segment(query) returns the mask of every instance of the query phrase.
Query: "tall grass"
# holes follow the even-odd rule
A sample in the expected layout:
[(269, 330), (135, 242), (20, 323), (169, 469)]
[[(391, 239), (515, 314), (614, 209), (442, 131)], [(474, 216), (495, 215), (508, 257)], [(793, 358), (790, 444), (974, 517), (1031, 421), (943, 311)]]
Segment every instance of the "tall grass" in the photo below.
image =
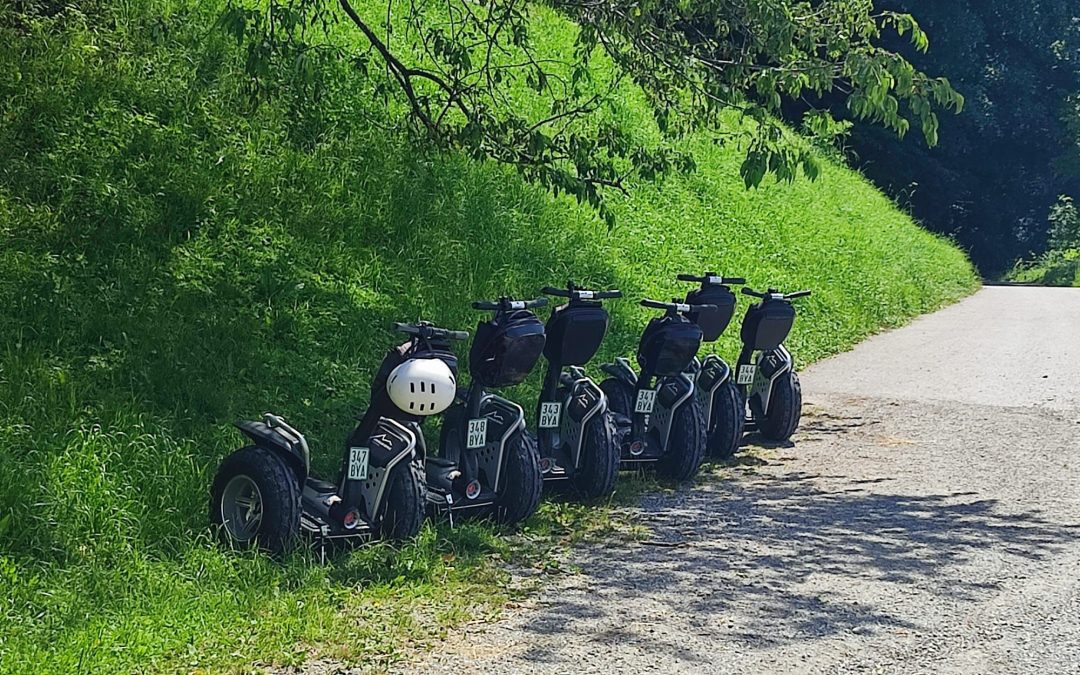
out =
[[(207, 485), (218, 460), (241, 441), (228, 424), (235, 418), (276, 410), (310, 434), (319, 469), (330, 470), (380, 356), (395, 340), (389, 322), (422, 318), (465, 329), (477, 321), (467, 301), (507, 293), (524, 296), (568, 278), (597, 287), (620, 287), (631, 298), (682, 294), (675, 273), (708, 269), (747, 276), (755, 286), (810, 287), (790, 345), (803, 363), (843, 349), (868, 334), (960, 297), (976, 284), (971, 266), (953, 246), (919, 229), (860, 177), (830, 163), (819, 180), (744, 191), (737, 173), (739, 149), (688, 139), (701, 171), (657, 185), (643, 183), (614, 201), (619, 225), (609, 232), (589, 210), (523, 183), (506, 168), (418, 149), (385, 128), (386, 114), (368, 95), (372, 83), (345, 69), (328, 74), (326, 92), (316, 103), (284, 82), (275, 103), (252, 108), (243, 93), (242, 56), (212, 28), (218, 5), (160, 1), (67, 14), (27, 26), (0, 21), (0, 335), (0, 672), (46, 672), (217, 669), (255, 662), (297, 663), (313, 652), (352, 659), (392, 658), (407, 640), (423, 640), (503, 598), (499, 569), (485, 562), (514, 554), (489, 527), (428, 528), (404, 549), (374, 546), (320, 567), (301, 554), (283, 565), (217, 550), (206, 534)], [(614, 304), (614, 327), (600, 358), (630, 353), (648, 313), (628, 301)], [(657, 134), (639, 94), (629, 87), (606, 114), (649, 138)], [(536, 19), (553, 51), (572, 39), (572, 26), (544, 13)], [(536, 379), (510, 394), (526, 402), (537, 394)], [(733, 354), (733, 334), (711, 348)]]

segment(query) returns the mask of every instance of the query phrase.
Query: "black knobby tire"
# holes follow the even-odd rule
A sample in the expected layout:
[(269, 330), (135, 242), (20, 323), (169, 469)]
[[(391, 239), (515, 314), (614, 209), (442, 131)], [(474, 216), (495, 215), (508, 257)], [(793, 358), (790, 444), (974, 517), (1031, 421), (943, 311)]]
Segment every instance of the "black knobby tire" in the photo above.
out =
[[(232, 453), (222, 461), (211, 487), (210, 520), (223, 543), (234, 548), (248, 548), (254, 545), (274, 555), (284, 554), (296, 544), (299, 535), (301, 508), (301, 487), (294, 471), (284, 459), (272, 452), (257, 446), (247, 446)], [(243, 496), (244, 487), (254, 486), (258, 492), (248, 491), (249, 495), (257, 496), (260, 515), (257, 524), (252, 518), (244, 522), (238, 515), (238, 498)], [(250, 536), (239, 536), (245, 525), (251, 525)]]
[(704, 459), (707, 442), (707, 434), (701, 406), (696, 397), (692, 397), (675, 411), (671, 427), (668, 445), (663, 457), (657, 463), (656, 469), (659, 476), (678, 480), (688, 480), (696, 474)]
[(414, 462), (402, 461), (390, 471), (383, 497), (382, 513), (379, 528), (381, 538), (393, 541), (402, 541), (410, 539), (419, 532), (425, 515), (426, 497), (426, 483), (421, 469)]
[(616, 432), (615, 441), (620, 450), (619, 454), (621, 459), (623, 445), (632, 434), (632, 417), (634, 389), (622, 380), (615, 378), (608, 378), (601, 382), (600, 388), (605, 394), (608, 400), (608, 412), (612, 417)]
[(496, 519), (504, 525), (515, 526), (535, 513), (539, 505), (543, 483), (538, 449), (536, 439), (531, 435), (522, 431), (516, 433), (507, 441), (506, 454), (504, 458), (502, 487), (497, 498)]
[(572, 479), (574, 489), (579, 497), (589, 500), (608, 496), (613, 493), (620, 463), (620, 449), (613, 415), (609, 411), (595, 416), (587, 422), (583, 431), (581, 465), (575, 472)]
[(628, 418), (632, 417), (633, 403), (633, 388), (620, 379), (614, 378), (609, 378), (602, 381), (599, 388), (604, 392), (608, 399), (608, 408), (610, 412), (622, 415)]
[(713, 427), (708, 439), (708, 452), (711, 457), (722, 460), (730, 459), (738, 451), (745, 429), (745, 400), (739, 387), (729, 379), (717, 390), (712, 403), (712, 415)]
[(801, 386), (797, 373), (792, 370), (775, 381), (768, 412), (764, 414), (759, 396), (751, 397), (751, 410), (759, 432), (763, 438), (776, 442), (786, 442), (792, 437), (799, 425), (801, 418), (802, 401)]

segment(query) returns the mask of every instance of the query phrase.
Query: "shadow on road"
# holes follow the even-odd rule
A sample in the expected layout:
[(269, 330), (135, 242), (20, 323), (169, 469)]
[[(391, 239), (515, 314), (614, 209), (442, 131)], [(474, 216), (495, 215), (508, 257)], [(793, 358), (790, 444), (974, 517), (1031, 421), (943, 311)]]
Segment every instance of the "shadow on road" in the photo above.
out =
[[(763, 648), (850, 632), (861, 635), (918, 630), (918, 616), (910, 614), (911, 595), (935, 602), (963, 603), (993, 593), (996, 583), (966, 581), (965, 565), (986, 563), (978, 557), (991, 549), (997, 556), (1037, 561), (1052, 555), (1077, 536), (1077, 527), (1048, 521), (1037, 512), (1006, 511), (996, 500), (972, 500), (971, 492), (930, 495), (888, 494), (888, 478), (859, 483), (846, 480), (843, 488), (829, 490), (820, 476), (797, 473), (780, 478), (726, 480), (695, 490), (645, 498), (643, 518), (664, 546), (630, 545), (626, 554), (602, 547), (585, 555), (583, 588), (534, 613), (525, 628), (537, 634), (572, 633), (597, 647), (630, 640), (657, 658), (672, 657), (688, 663), (707, 663), (709, 655), (692, 651), (696, 645), (708, 649), (709, 639), (675, 639), (687, 631), (739, 643), (745, 648)], [(521, 656), (547, 662), (556, 656), (537, 645)], [(658, 623), (682, 621), (686, 631), (652, 630)], [(637, 598), (633, 604), (609, 601), (620, 596)], [(893, 611), (906, 598), (909, 612)], [(847, 592), (857, 585), (860, 595)]]

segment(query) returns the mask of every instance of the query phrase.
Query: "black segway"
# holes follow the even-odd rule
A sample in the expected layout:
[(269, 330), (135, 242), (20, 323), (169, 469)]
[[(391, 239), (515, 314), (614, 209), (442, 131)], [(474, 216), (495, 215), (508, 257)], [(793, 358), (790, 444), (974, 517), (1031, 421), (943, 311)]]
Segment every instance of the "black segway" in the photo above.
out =
[(537, 435), (541, 469), (545, 482), (567, 481), (579, 496), (590, 500), (613, 493), (618, 470), (620, 452), (614, 416), (608, 409), (608, 400), (602, 389), (586, 375), (583, 367), (597, 352), (607, 331), (609, 316), (600, 301), (623, 296), (620, 291), (592, 291), (580, 288), (569, 282), (566, 289), (547, 287), (541, 291), (545, 294), (569, 299), (568, 303), (554, 308), (546, 325), (547, 340), (544, 352), (548, 365), (537, 409)]
[[(708, 441), (707, 446), (709, 455), (719, 459), (728, 459), (736, 453), (744, 433), (746, 409), (745, 400), (732, 375), (732, 368), (717, 354), (710, 354), (702, 359), (694, 358), (689, 372), (696, 378), (696, 393), (705, 419)], [(713, 308), (691, 312), (688, 317), (702, 327), (704, 343), (718, 340), (730, 323), (735, 311), (736, 297), (730, 286), (745, 284), (745, 278), (725, 277), (712, 272), (700, 276), (681, 274), (677, 277), (679, 281), (700, 283), (700, 287), (687, 293), (686, 302), (692, 305), (707, 305)]]
[(502, 524), (513, 525), (531, 516), (538, 506), (542, 488), (540, 462), (535, 439), (527, 432), (522, 408), (512, 401), (487, 392), (486, 388), (513, 386), (524, 381), (540, 357), (545, 345), (544, 326), (530, 309), (548, 304), (546, 297), (524, 302), (505, 297), (495, 301), (473, 302), (474, 309), (495, 312), (491, 319), (479, 323), (470, 351), (471, 382), (467, 388), (458, 390), (458, 400), (444, 415), (438, 454), (426, 457), (426, 476), (430, 510), (437, 515), (446, 514), (452, 522), (455, 513), (474, 515), (492, 515)]
[(444, 411), (454, 400), (456, 360), (448, 350), (433, 349), (427, 338), (441, 345), (451, 339), (467, 339), (467, 333), (434, 328), (395, 324), (396, 329), (426, 336), (388, 352), (373, 382), (369, 407), (345, 443), (340, 472), (335, 482), (324, 481), (311, 473), (309, 445), (304, 435), (277, 415), (266, 413), (261, 421), (239, 421), (234, 424), (253, 443), (234, 452), (222, 461), (211, 487), (210, 519), (224, 543), (241, 548), (255, 545), (278, 555), (291, 548), (303, 534), (311, 536), (322, 554), (333, 540), (384, 538), (402, 541), (416, 534), (424, 517), (425, 497), (422, 439), (418, 423), (424, 417)]
[(772, 288), (763, 293), (744, 287), (741, 293), (760, 299), (746, 310), (741, 330), (742, 349), (736, 365), (736, 383), (749, 407), (746, 431), (756, 431), (765, 439), (776, 442), (787, 442), (797, 429), (801, 418), (802, 402), (801, 386), (794, 365), (792, 356), (783, 344), (793, 327), (796, 315), (792, 300), (810, 295), (812, 291), (807, 290), (784, 294)]
[(599, 385), (607, 397), (619, 427), (621, 450), (620, 466), (629, 467), (654, 464), (659, 475), (683, 481), (694, 476), (702, 463), (706, 448), (706, 433), (703, 413), (696, 397), (694, 379), (686, 373), (702, 342), (702, 328), (684, 316), (710, 307), (642, 300), (641, 306), (665, 310), (664, 316), (650, 320), (640, 339), (637, 361), (641, 371), (640, 376), (635, 372), (628, 359), (620, 357), (614, 362), (600, 367), (611, 376)]

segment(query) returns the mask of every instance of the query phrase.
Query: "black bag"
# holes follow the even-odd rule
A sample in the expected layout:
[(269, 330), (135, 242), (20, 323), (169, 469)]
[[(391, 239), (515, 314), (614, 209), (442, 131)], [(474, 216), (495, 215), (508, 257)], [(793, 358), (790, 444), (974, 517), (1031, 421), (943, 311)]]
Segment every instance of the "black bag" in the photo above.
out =
[(525, 310), (498, 311), (493, 320), (479, 322), (470, 351), (470, 371), (474, 379), (487, 387), (502, 387), (516, 385), (525, 380), (541, 355), (545, 344), (545, 333), (543, 324), (531, 311)]
[(734, 314), (736, 303), (736, 297), (729, 287), (716, 285), (712, 285), (690, 291), (685, 298), (688, 305), (715, 305), (716, 309), (697, 310), (689, 313), (688, 318), (696, 323), (702, 328), (704, 342), (712, 342), (718, 339), (731, 322)]
[(583, 366), (595, 355), (601, 345), (608, 326), (608, 312), (598, 303), (581, 302), (572, 304), (566, 304), (554, 309), (546, 327), (547, 341), (543, 352), (550, 362), (567, 366)]
[(795, 310), (791, 303), (785, 300), (768, 300), (749, 306), (741, 330), (741, 338), (744, 344), (756, 350), (769, 350), (777, 348), (784, 342), (793, 326), (796, 314)]
[(637, 360), (642, 373), (663, 377), (676, 375), (685, 371), (697, 353), (702, 341), (702, 329), (697, 325), (680, 316), (666, 316), (650, 320), (640, 340)]

